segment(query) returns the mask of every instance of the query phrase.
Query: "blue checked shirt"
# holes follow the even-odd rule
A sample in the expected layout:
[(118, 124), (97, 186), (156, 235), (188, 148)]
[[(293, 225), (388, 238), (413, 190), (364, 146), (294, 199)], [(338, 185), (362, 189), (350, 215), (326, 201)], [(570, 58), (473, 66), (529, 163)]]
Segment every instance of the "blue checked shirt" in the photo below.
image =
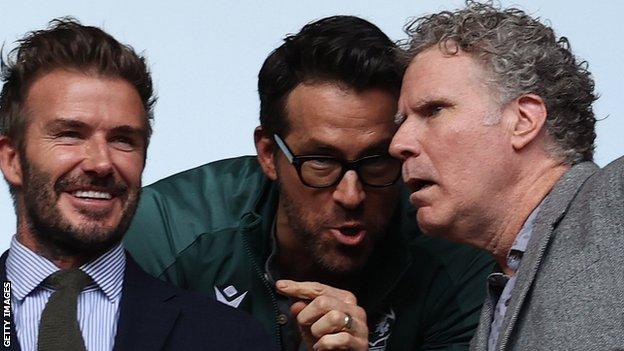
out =
[[(86, 287), (80, 294), (78, 298), (77, 315), (79, 324), (87, 350), (92, 351), (107, 351), (113, 349), (117, 326), (125, 265), (125, 254), (120, 243), (103, 255), (79, 268), (93, 278), (93, 283)], [(15, 235), (12, 240), (6, 263), (7, 279), (11, 282), (12, 294), (11, 298), (14, 316), (14, 321), (21, 349), (25, 351), (37, 350), (38, 327), (42, 312), (53, 291), (51, 287), (42, 285), (43, 280), (59, 269), (50, 261), (38, 255), (17, 241)]]

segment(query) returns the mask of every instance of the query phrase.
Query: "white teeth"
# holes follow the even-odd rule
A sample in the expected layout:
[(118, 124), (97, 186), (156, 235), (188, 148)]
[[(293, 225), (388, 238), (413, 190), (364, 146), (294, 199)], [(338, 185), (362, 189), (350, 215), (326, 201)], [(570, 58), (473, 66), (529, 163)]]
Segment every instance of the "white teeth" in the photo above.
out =
[(75, 191), (74, 193), (73, 191), (73, 196), (81, 198), (85, 198), (104, 199), (111, 199), (112, 197), (111, 193), (96, 191)]

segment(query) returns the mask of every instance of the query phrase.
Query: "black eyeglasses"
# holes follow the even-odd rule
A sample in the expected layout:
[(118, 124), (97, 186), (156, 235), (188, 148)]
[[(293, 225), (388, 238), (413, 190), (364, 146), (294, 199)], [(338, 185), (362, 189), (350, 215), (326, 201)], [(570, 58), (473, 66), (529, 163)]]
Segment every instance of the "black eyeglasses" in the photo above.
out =
[(353, 161), (348, 161), (330, 156), (318, 155), (307, 155), (295, 156), (290, 149), (279, 135), (274, 134), (274, 138), (277, 144), (288, 160), (296, 169), (299, 177), (304, 185), (315, 188), (323, 188), (330, 187), (340, 182), (344, 175), (349, 170), (354, 170), (357, 174), (360, 181), (365, 185), (372, 187), (386, 187), (395, 183), (400, 176), (401, 170), (401, 162), (387, 154), (385, 155), (372, 155), (363, 157)]

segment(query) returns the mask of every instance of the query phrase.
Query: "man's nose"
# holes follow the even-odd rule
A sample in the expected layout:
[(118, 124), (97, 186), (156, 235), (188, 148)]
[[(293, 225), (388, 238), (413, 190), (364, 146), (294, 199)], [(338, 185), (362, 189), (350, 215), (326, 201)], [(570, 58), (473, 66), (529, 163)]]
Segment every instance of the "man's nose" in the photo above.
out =
[(363, 202), (366, 196), (362, 183), (359, 181), (357, 173), (353, 170), (350, 170), (345, 173), (343, 177), (337, 185), (333, 193), (333, 198), (338, 204), (347, 209), (353, 210), (358, 208)]
[(389, 151), (392, 156), (403, 161), (410, 157), (415, 157), (419, 155), (421, 151), (419, 142), (417, 140), (417, 134), (416, 125), (409, 118), (403, 122), (395, 134), (390, 144)]
[(85, 157), (82, 163), (82, 167), (85, 172), (91, 173), (95, 173), (96, 175), (101, 177), (109, 175), (113, 170), (113, 165), (110, 152), (110, 149), (107, 141), (99, 138), (94, 138), (85, 143)]

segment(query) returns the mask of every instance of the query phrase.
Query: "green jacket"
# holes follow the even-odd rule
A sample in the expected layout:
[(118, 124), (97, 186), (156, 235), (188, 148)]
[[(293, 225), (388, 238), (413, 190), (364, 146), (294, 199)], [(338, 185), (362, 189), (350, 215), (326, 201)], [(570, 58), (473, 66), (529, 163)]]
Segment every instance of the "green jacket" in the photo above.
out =
[[(266, 280), (264, 266), (271, 249), (270, 231), (277, 204), (277, 187), (264, 176), (255, 158), (250, 156), (214, 162), (164, 179), (143, 189), (140, 204), (131, 227), (125, 238), (126, 247), (138, 263), (148, 272), (183, 288), (206, 292), (220, 301), (247, 311), (260, 321), (273, 335), (279, 345), (284, 317), (279, 315), (273, 286)], [(478, 321), (480, 308), (485, 296), (486, 277), (492, 270), (492, 261), (485, 253), (438, 239), (420, 235), (414, 220), (416, 213), (404, 196), (388, 238), (377, 247), (366, 268), (367, 281), (362, 284), (363, 290), (355, 292), (359, 304), (367, 311), (370, 333), (371, 350), (466, 350)]]

